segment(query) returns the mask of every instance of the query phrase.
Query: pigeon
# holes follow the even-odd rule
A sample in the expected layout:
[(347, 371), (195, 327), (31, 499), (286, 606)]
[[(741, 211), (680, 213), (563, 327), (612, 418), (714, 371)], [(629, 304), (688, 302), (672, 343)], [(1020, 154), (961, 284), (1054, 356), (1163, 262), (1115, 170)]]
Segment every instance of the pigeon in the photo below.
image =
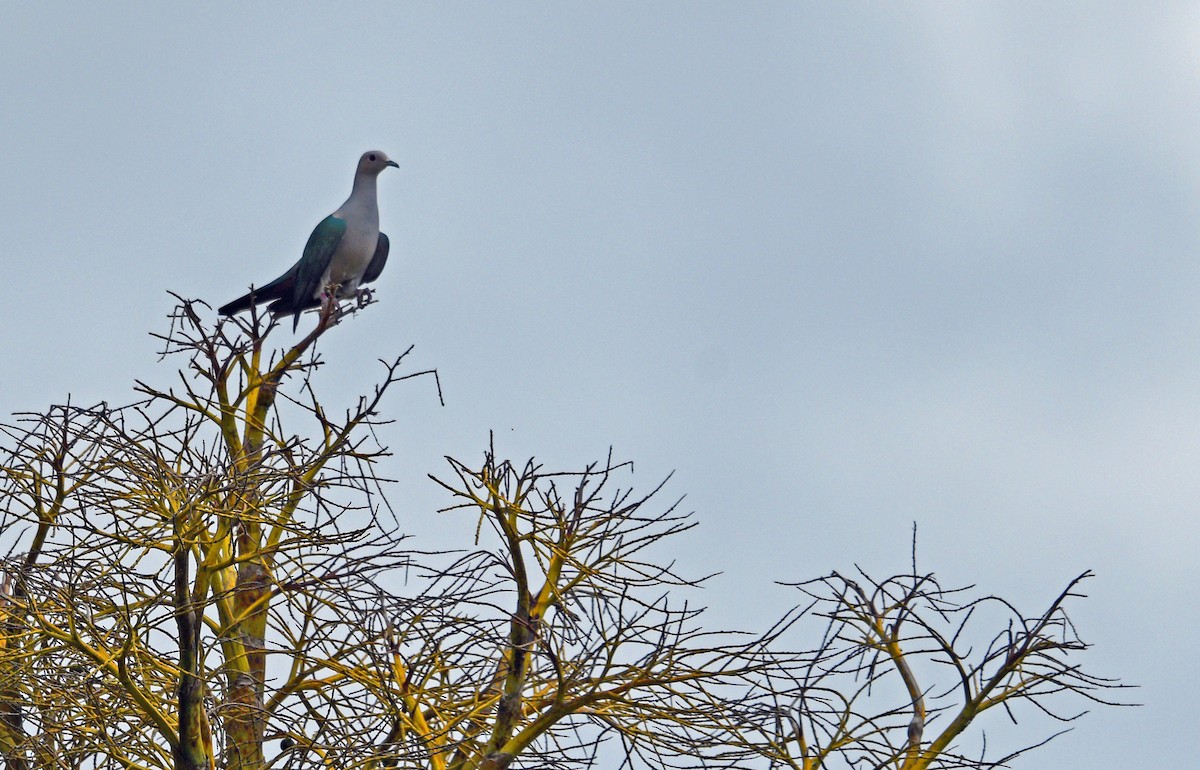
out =
[(360, 287), (377, 279), (385, 266), (390, 248), (388, 236), (379, 231), (379, 215), (377, 199), (377, 175), (386, 168), (399, 166), (380, 151), (367, 151), (359, 159), (350, 196), (340, 208), (319, 223), (310, 236), (299, 261), (278, 278), (222, 306), (218, 312), (222, 315), (233, 315), (264, 302), (271, 302), (267, 310), (276, 315), (293, 315), (293, 331), (297, 327), (300, 313), (308, 309), (320, 306), (325, 298), (332, 302), (353, 297), (362, 300), (364, 292)]

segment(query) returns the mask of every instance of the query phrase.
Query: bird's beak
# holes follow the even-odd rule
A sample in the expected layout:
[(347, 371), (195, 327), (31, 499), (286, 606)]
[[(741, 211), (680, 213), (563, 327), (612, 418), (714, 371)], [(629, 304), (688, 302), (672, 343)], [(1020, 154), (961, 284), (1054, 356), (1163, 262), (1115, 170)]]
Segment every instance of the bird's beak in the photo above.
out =
[(399, 166), (397, 162), (390, 160), (385, 164), (388, 166), (399, 168)]

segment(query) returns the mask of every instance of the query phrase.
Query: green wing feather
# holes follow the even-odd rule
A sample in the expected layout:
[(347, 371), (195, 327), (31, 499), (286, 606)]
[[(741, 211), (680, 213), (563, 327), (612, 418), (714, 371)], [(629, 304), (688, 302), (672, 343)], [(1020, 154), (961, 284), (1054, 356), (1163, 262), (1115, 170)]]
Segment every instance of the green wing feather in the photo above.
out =
[(320, 282), (334, 255), (346, 228), (345, 221), (330, 215), (320, 222), (311, 234), (297, 267), (297, 274), (292, 295), (292, 306), (297, 310), (316, 304), (312, 298), (320, 288)]

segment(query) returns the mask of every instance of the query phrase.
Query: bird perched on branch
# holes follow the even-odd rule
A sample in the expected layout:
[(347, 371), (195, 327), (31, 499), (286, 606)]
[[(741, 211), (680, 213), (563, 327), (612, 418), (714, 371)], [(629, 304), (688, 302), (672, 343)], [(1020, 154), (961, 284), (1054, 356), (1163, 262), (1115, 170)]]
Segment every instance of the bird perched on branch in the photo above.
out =
[(367, 151), (359, 159), (350, 196), (340, 208), (319, 223), (310, 236), (299, 261), (278, 278), (222, 306), (218, 312), (223, 315), (232, 315), (264, 302), (271, 302), (267, 310), (278, 315), (293, 314), (295, 330), (301, 312), (321, 305), (323, 301), (336, 302), (341, 299), (357, 298), (361, 301), (365, 291), (360, 287), (377, 279), (385, 266), (390, 246), (387, 236), (380, 232), (376, 177), (386, 168), (399, 166), (380, 151)]

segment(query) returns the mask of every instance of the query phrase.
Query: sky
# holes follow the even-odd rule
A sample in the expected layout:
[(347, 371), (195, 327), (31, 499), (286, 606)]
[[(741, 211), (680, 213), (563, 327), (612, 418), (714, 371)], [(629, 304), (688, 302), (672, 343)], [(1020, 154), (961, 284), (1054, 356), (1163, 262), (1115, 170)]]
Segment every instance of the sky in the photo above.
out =
[[(880, 575), (907, 569), (912, 523), (917, 522), (919, 564), (949, 584), (975, 584), (1036, 614), (1079, 572), (1097, 572), (1074, 611), (1091, 671), (1136, 684), (1140, 709), (1099, 709), (1017, 767), (1184, 767), (1194, 761), (1195, 704), (1200, 480), (1200, 7), (1187, 3), (957, 3), (258, 4), (237, 10), (154, 4), (5, 4), (0, 10), (0, 213), (6, 264), (20, 270), (0, 307), (0, 415), (65, 401), (126, 403), (135, 379), (168, 382), (176, 364), (155, 355), (175, 293), (219, 305), (292, 265), (314, 225), (346, 197), (359, 153), (380, 148), (400, 163), (379, 178), (382, 226), (393, 248), (373, 306), (326, 336), (318, 388), (346, 405), (410, 344), (413, 369), (437, 368), (446, 406), (427, 379), (408, 382), (387, 400), (395, 505), (420, 544), (462, 545), (475, 525), (433, 514), (447, 499), (425, 476), (445, 470), (444, 455), (478, 461), (493, 430), (502, 454), (569, 470), (607, 454), (635, 461), (635, 484), (647, 490), (665, 475), (700, 523), (674, 554), (692, 574), (721, 571), (704, 593), (715, 623), (749, 628), (776, 616), (799, 597), (772, 581), (798, 581), (858, 565)], [(1031, 739), (1053, 728), (1031, 720)]]

